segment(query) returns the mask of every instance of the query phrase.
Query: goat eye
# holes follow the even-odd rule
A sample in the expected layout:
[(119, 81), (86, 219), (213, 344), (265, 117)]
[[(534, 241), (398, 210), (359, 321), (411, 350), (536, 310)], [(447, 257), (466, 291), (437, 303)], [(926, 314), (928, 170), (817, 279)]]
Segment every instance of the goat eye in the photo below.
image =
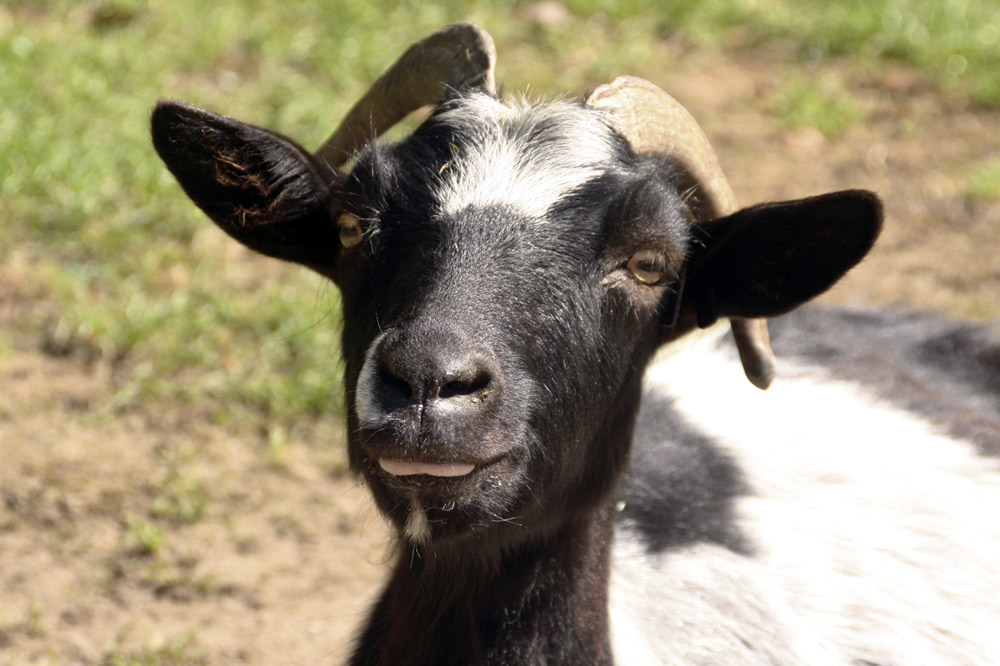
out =
[(358, 217), (350, 213), (344, 212), (338, 216), (337, 223), (339, 234), (339, 240), (344, 248), (351, 248), (359, 245), (365, 236)]
[(667, 263), (665, 255), (657, 250), (645, 249), (634, 253), (627, 263), (627, 268), (638, 281), (644, 284), (652, 285), (660, 282), (667, 275)]

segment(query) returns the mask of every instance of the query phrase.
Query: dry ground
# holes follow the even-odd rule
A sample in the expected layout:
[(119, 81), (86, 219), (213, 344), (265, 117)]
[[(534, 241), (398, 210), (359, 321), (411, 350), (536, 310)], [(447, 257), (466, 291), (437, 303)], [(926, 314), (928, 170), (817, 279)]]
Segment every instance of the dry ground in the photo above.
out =
[[(144, 411), (108, 417), (92, 409), (115, 391), (114, 371), (102, 365), (46, 355), (44, 341), (17, 337), (14, 324), (46, 307), (19, 278), (26, 268), (0, 265), (0, 329), (13, 344), (0, 359), (0, 664), (337, 664), (345, 659), (353, 630), (380, 581), (387, 552), (385, 529), (361, 490), (343, 473), (338, 434), (317, 428), (309, 439), (295, 436), (278, 454), (191, 414)], [(1000, 202), (975, 202), (963, 196), (964, 181), (975, 164), (999, 154), (1000, 118), (996, 112), (971, 109), (938, 94), (920, 74), (892, 65), (871, 74), (834, 62), (814, 72), (851, 90), (867, 109), (867, 119), (832, 140), (814, 130), (785, 128), (767, 110), (786, 73), (786, 65), (756, 54), (679, 56), (664, 48), (663, 69), (641, 72), (680, 98), (705, 125), (742, 203), (803, 196), (837, 188), (864, 187), (880, 191), (886, 202), (888, 229), (872, 257), (824, 299), (837, 303), (905, 304), (972, 318), (1000, 318)], [(172, 525), (166, 533), (151, 529), (150, 514)]]

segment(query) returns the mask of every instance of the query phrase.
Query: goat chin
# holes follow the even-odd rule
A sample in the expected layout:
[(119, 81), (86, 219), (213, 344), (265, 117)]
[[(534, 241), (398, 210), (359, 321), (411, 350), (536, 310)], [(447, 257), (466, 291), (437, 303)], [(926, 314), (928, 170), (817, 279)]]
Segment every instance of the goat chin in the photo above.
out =
[[(766, 394), (730, 379), (738, 370), (736, 355), (710, 336), (678, 353), (662, 357), (647, 370), (644, 406), (670, 401), (686, 426), (704, 434), (741, 472), (746, 489), (734, 500), (734, 523), (745, 536), (749, 557), (711, 540), (695, 540), (658, 551), (642, 544), (643, 534), (626, 518), (619, 523), (613, 557), (610, 608), (616, 663), (851, 664), (991, 664), (1000, 656), (998, 573), (994, 555), (1000, 551), (1000, 524), (993, 513), (1000, 504), (1000, 469), (995, 458), (980, 456), (971, 444), (944, 434), (941, 428), (917, 414), (897, 408), (858, 383), (832, 378), (827, 370), (793, 358), (779, 365), (780, 379)], [(641, 446), (664, 447), (662, 410), (644, 408), (639, 415), (637, 439)]]

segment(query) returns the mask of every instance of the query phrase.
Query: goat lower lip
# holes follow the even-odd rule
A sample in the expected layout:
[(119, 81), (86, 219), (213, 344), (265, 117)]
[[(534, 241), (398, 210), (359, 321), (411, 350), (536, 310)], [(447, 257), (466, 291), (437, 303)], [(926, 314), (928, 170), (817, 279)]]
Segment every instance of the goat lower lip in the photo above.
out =
[(474, 464), (457, 462), (453, 463), (430, 463), (414, 461), (404, 461), (385, 458), (380, 458), (377, 463), (384, 471), (394, 476), (406, 476), (423, 475), (435, 477), (461, 477), (470, 474), (475, 468)]

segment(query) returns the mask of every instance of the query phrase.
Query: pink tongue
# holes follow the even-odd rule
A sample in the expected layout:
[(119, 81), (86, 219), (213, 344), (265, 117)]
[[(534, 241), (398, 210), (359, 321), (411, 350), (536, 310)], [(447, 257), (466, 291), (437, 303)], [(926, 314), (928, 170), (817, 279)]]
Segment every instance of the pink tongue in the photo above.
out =
[(395, 476), (426, 475), (440, 477), (454, 477), (463, 476), (473, 471), (475, 465), (466, 463), (428, 463), (412, 461), (402, 461), (382, 458), (377, 461), (383, 470)]

